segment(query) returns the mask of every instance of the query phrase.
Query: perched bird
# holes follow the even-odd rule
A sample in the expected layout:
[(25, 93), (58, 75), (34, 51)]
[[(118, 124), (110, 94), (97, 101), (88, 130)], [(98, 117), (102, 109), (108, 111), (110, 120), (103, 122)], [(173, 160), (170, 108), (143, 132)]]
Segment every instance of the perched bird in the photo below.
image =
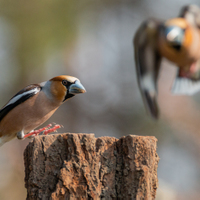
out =
[(48, 120), (57, 109), (62, 104), (67, 100), (71, 98), (77, 94), (87, 92), (83, 86), (77, 78), (70, 76), (65, 75), (61, 75), (53, 78), (48, 81), (37, 84), (33, 84), (26, 87), (20, 91), (8, 101), (8, 102), (0, 111), (0, 146), (14, 138), (22, 139), (30, 136), (34, 136), (38, 134), (42, 131), (45, 131), (45, 134), (54, 131), (58, 128), (60, 128), (60, 125), (56, 125), (51, 129), (51, 124), (44, 128), (34, 131), (33, 130)]
[(157, 84), (161, 61), (163, 57), (176, 64), (177, 66), (177, 75), (172, 88), (172, 92), (175, 94), (191, 95), (200, 90), (200, 8), (195, 5), (191, 5), (182, 7), (179, 17), (163, 21), (154, 19), (150, 19), (141, 24), (134, 37), (134, 48), (137, 76), (139, 86), (147, 112), (156, 120), (159, 116), (159, 111), (157, 103)]

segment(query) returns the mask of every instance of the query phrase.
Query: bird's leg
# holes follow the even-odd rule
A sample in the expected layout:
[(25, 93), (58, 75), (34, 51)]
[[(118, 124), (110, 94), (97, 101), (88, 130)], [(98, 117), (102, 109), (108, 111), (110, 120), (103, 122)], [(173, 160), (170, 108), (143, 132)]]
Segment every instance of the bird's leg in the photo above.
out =
[(44, 130), (43, 134), (46, 135), (52, 132), (56, 132), (58, 128), (61, 128), (62, 126), (63, 125), (55, 124), (54, 127), (46, 130)]
[(20, 139), (24, 139), (25, 135), (24, 136), (24, 131), (23, 130), (17, 133), (17, 138)]
[(29, 133), (23, 136), (25, 137), (22, 138), (26, 138), (32, 136), (36, 136), (40, 133), (43, 132), (44, 135), (47, 135), (49, 133), (57, 131), (55, 130), (62, 127), (61, 125), (57, 124), (55, 124), (53, 128), (49, 128), (53, 125), (51, 124), (50, 124), (48, 125), (47, 126), (37, 130), (33, 131), (32, 131)]
[(37, 130), (32, 131), (29, 133), (25, 135), (24, 134), (24, 138), (26, 138), (32, 136), (37, 136), (38, 134), (52, 126), (52, 124), (50, 124), (45, 127), (41, 128)]

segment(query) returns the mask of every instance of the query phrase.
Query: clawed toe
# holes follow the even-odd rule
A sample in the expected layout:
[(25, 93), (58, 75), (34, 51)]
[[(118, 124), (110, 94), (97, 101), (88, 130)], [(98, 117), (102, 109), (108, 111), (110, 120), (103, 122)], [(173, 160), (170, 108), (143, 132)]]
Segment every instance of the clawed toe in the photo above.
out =
[(57, 132), (58, 127), (59, 128), (63, 128), (63, 126), (58, 124), (52, 123), (55, 124), (52, 128), (52, 124), (47, 125), (47, 126), (37, 130), (33, 131), (32, 131), (24, 136), (24, 138), (32, 138), (40, 134), (41, 133), (44, 135), (46, 135), (53, 132)]

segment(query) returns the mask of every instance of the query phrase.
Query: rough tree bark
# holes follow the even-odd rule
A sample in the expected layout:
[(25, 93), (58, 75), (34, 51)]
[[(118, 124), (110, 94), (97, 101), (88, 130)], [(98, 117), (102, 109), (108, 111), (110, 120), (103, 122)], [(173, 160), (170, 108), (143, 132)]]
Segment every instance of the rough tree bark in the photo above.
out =
[(54, 134), (56, 135), (42, 136), (35, 137), (33, 141), (29, 143), (24, 153), (25, 167), (25, 185), (27, 189), (27, 200), (33, 200), (40, 199), (44, 200), (81, 199), (79, 200), (90, 199), (103, 199), (107, 200), (112, 199), (120, 199), (153, 200), (156, 194), (156, 190), (158, 186), (157, 175), (157, 167), (159, 158), (156, 152), (156, 146), (157, 138), (148, 136), (139, 136), (131, 135), (118, 139), (111, 137), (107, 137), (95, 138), (94, 134)]

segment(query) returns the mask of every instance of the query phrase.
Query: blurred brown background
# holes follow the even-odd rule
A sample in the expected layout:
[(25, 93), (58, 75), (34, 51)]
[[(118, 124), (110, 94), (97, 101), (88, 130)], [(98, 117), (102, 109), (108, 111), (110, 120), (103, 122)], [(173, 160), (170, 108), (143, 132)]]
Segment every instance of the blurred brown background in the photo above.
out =
[[(143, 0), (121, 1), (101, 0), (65, 1), (67, 0), (45, 1), (0, 0), (0, 105), (2, 106), (17, 92), (28, 84), (41, 82), (58, 75), (66, 74), (78, 77), (87, 90), (85, 94), (76, 96), (63, 105), (45, 125), (51, 122), (61, 123), (65, 127), (58, 132), (74, 132), (95, 133), (96, 137), (105, 136), (113, 136), (118, 138), (124, 135), (132, 134), (143, 135), (155, 135), (158, 139), (158, 152), (160, 159), (158, 170), (159, 186), (157, 200), (196, 200), (200, 198), (200, 93), (192, 97), (174, 96), (169, 92), (175, 73), (174, 66), (164, 59), (159, 82), (159, 103), (161, 110), (161, 119), (155, 122), (146, 115), (137, 84), (133, 56), (132, 38), (140, 23), (149, 17), (165, 19), (177, 16), (181, 7), (189, 3), (200, 5), (199, 0), (193, 0), (189, 1), (183, 0), (176, 1), (172, 0)], [(30, 139), (24, 141), (14, 140), (0, 148), (0, 200), (21, 200), (25, 198), (23, 152)]]

